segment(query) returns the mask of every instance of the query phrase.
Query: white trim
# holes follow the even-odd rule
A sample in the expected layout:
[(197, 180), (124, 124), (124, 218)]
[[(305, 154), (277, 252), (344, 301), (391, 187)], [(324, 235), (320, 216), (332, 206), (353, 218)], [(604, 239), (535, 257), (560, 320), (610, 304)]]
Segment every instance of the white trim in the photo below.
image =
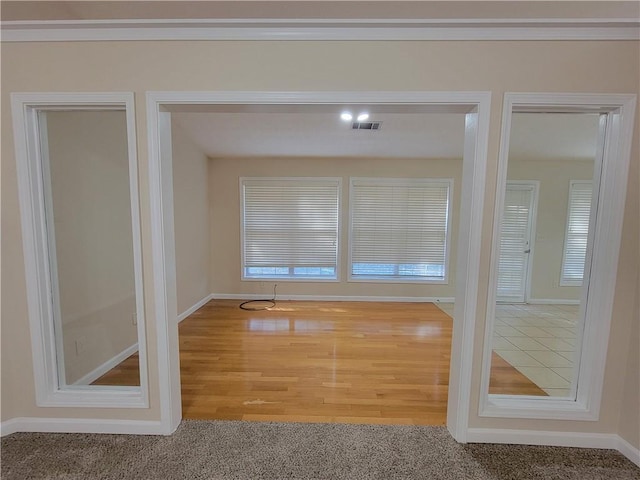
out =
[(614, 434), (545, 431), (529, 430), (494, 429), (485, 428), (470, 428), (468, 439), (469, 443), (489, 443), (508, 444), (541, 445), (585, 448), (616, 449), (617, 443), (618, 435)]
[[(133, 93), (15, 93), (11, 95), (21, 221), (28, 300), (28, 307), (36, 398), (36, 405), (41, 406), (105, 407), (110, 408), (148, 408), (148, 386), (145, 343), (144, 311), (142, 283), (142, 269), (139, 215), (134, 100)], [(43, 182), (44, 168), (38, 133), (38, 111), (54, 110), (99, 109), (111, 110), (122, 109), (126, 112), (129, 162), (129, 182), (131, 203), (136, 299), (136, 308), (138, 319), (138, 340), (140, 347), (140, 387), (67, 387), (60, 381), (57, 367), (56, 342), (53, 321), (54, 315), (51, 297), (56, 290), (50, 274), (49, 249), (46, 226), (46, 206)]]
[(148, 167), (150, 198), (152, 252), (157, 339), (158, 356), (159, 394), (161, 422), (166, 433), (172, 433), (179, 426), (182, 416), (179, 357), (179, 345), (177, 323), (177, 304), (174, 217), (171, 129), (171, 113), (162, 112), (152, 93), (147, 92), (147, 128), (149, 151), (149, 163)]
[(456, 368), (450, 368), (449, 391), (447, 413), (447, 428), (457, 442), (466, 443), (470, 408), (474, 342), (480, 269), (482, 222), (484, 199), (490, 116), (491, 93), (486, 93), (478, 103), (475, 112), (467, 114), (465, 120), (465, 141), (463, 157), (463, 171), (461, 191), (456, 274), (456, 290), (454, 308), (454, 319), (462, 319), (453, 323), (451, 354), (451, 366), (455, 365), (458, 358), (459, 362)]
[(635, 447), (619, 435), (617, 437), (617, 446), (613, 448), (615, 448), (622, 454), (640, 468), (640, 449)]
[(483, 428), (469, 428), (468, 443), (488, 443), (534, 445), (604, 449), (612, 449), (618, 451), (636, 465), (640, 467), (640, 450), (632, 445), (617, 434), (573, 432), (497, 429)]
[(4, 436), (19, 432), (71, 433), (125, 434), (146, 435), (159, 435), (166, 434), (159, 421), (122, 420), (118, 419), (94, 419), (72, 418), (17, 417), (4, 422), (0, 426), (0, 435)]
[(135, 343), (102, 364), (73, 383), (73, 385), (89, 385), (106, 373), (118, 365), (132, 355), (138, 351), (138, 343)]
[(473, 355), (480, 256), (482, 218), (489, 130), (491, 92), (275, 92), (227, 91), (223, 92), (147, 92), (147, 111), (152, 244), (153, 249), (154, 293), (156, 309), (160, 403), (162, 421), (167, 429), (176, 428), (181, 418), (179, 356), (175, 307), (175, 252), (173, 234), (173, 199), (171, 177), (171, 149), (166, 145), (161, 145), (170, 134), (170, 114), (163, 108), (171, 105), (260, 104), (314, 104), (357, 103), (397, 105), (408, 104), (430, 105), (454, 105), (462, 107), (468, 112), (465, 119), (465, 141), (463, 161), (463, 178), (458, 252), (456, 297), (449, 388), (447, 425), (454, 438), (461, 443), (465, 441), (469, 417)]
[[(488, 295), (479, 409), (479, 416), (492, 417), (595, 421), (599, 419), (607, 351), (615, 290), (629, 162), (630, 158), (636, 100), (636, 94), (506, 93), (504, 98), (500, 155), (499, 153), (497, 191), (494, 209), (494, 225), (491, 269)], [(600, 183), (594, 182), (594, 200), (598, 202), (593, 214), (597, 220), (590, 243), (585, 270), (586, 279), (581, 302), (584, 319), (581, 329), (582, 344), (575, 400), (546, 397), (535, 398), (504, 395), (488, 395), (492, 345), (492, 336), (495, 314), (497, 241), (500, 235), (500, 220), (504, 202), (511, 117), (514, 109), (521, 111), (559, 111), (608, 112), (609, 120), (602, 162), (595, 161), (594, 179), (600, 178)]]
[(60, 41), (211, 40), (471, 40), (637, 40), (640, 36), (639, 22), (635, 19), (616, 18), (608, 19), (553, 18), (527, 19), (296, 19), (264, 19), (237, 18), (231, 19), (154, 19), (19, 21), (2, 21), (2, 42)]
[(581, 300), (577, 299), (532, 299), (527, 300), (526, 304), (537, 305), (579, 305)]
[(178, 323), (182, 321), (189, 316), (199, 309), (211, 300), (215, 298), (214, 294), (209, 294), (189, 308), (180, 314), (178, 315), (177, 319)]
[[(297, 295), (282, 294), (278, 293), (276, 301), (280, 300), (307, 301), (321, 301), (338, 302), (342, 301), (349, 302), (380, 302), (435, 303), (454, 303), (454, 297), (409, 297), (387, 296), (343, 296), (321, 295)], [(270, 295), (262, 294), (246, 294), (214, 293), (209, 297), (212, 299), (252, 300), (264, 299)]]

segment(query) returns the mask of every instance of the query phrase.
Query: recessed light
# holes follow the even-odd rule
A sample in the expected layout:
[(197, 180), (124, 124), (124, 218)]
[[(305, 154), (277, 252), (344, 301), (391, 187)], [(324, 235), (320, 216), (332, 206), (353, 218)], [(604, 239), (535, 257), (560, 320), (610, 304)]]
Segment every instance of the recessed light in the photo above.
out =
[(343, 121), (351, 121), (353, 118), (352, 114), (349, 112), (343, 112), (340, 117)]
[(357, 116), (357, 120), (361, 122), (366, 120), (369, 118), (369, 114), (365, 112), (362, 113)]

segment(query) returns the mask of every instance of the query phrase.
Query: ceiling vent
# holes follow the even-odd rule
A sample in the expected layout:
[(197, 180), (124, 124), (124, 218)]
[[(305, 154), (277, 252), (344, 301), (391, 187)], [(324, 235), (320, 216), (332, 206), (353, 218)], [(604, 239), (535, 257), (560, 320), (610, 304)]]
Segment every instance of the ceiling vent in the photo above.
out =
[(353, 130), (367, 130), (376, 131), (381, 129), (381, 126), (382, 122), (353, 122), (352, 127)]

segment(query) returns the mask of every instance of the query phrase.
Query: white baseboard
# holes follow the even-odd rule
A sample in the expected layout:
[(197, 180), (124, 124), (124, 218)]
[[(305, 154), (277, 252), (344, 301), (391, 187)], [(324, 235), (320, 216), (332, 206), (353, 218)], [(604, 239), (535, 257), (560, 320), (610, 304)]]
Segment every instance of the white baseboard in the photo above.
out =
[(467, 443), (488, 443), (511, 444), (538, 445), (586, 448), (611, 449), (618, 451), (634, 463), (640, 467), (640, 451), (616, 434), (569, 432), (539, 431), (503, 429), (469, 428), (467, 436)]
[(118, 365), (130, 356), (138, 351), (138, 343), (135, 343), (118, 354), (105, 362), (73, 383), (73, 385), (89, 385), (106, 373)]
[(178, 316), (178, 323), (182, 321), (207, 303), (214, 298), (213, 293), (205, 297), (189, 308), (180, 314)]
[(639, 467), (640, 467), (640, 449), (633, 446), (628, 442), (621, 437), (617, 435), (618, 444), (616, 449), (622, 454)]
[(94, 419), (60, 418), (19, 417), (0, 423), (0, 435), (4, 436), (19, 432), (71, 433), (92, 433), (115, 434), (160, 435), (167, 435), (171, 433), (160, 421)]
[(572, 299), (529, 299), (526, 304), (539, 305), (580, 305), (580, 300)]
[[(407, 297), (385, 296), (334, 296), (312, 295), (300, 295), (278, 294), (276, 300), (327, 301), (377, 302), (402, 302), (433, 303), (454, 303), (454, 297)], [(240, 294), (212, 293), (210, 299), (226, 299), (245, 300), (266, 299), (272, 296), (269, 294)]]

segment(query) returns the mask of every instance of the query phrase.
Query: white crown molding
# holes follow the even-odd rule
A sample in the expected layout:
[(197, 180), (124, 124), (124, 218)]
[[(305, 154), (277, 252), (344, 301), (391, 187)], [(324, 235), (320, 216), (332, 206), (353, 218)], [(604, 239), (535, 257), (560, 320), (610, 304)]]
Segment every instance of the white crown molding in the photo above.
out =
[(640, 21), (633, 19), (610, 19), (205, 19), (162, 20), (156, 19), (130, 20), (7, 21), (2, 23), (2, 42), (65, 41), (137, 41), (188, 40), (407, 40), (618, 40), (640, 40)]

